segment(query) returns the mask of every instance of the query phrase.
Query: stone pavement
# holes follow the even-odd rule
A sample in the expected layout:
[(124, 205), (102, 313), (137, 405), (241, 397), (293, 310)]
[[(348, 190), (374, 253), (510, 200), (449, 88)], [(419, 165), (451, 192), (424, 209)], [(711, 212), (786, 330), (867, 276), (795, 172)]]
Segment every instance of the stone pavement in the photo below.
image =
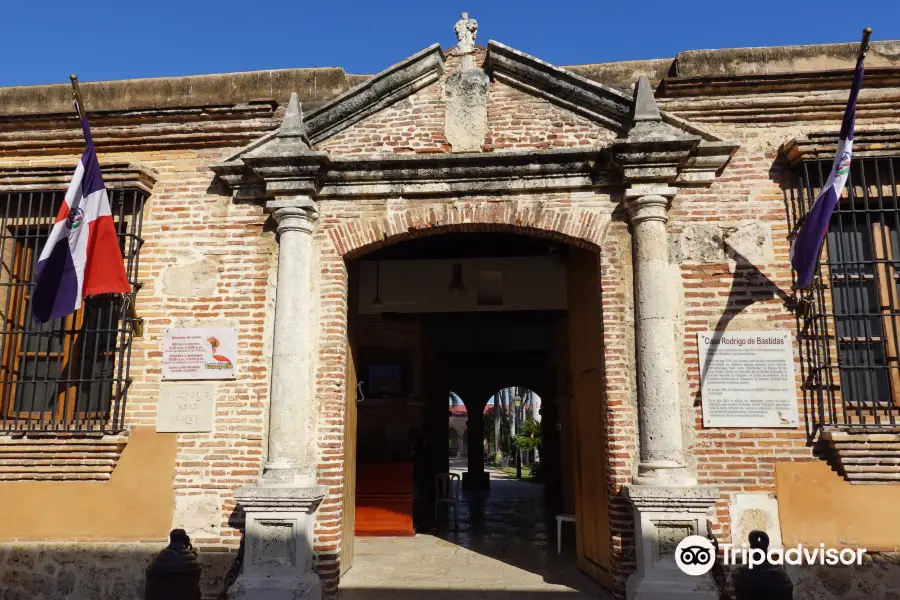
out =
[(413, 538), (357, 538), (354, 565), (341, 581), (340, 600), (473, 600), (533, 600), (611, 598), (602, 588), (579, 572), (575, 566), (572, 524), (564, 525), (564, 552), (559, 558), (556, 553), (555, 521), (547, 522), (543, 509), (543, 486), (516, 480), (495, 471), (491, 473), (491, 492), (463, 494), (459, 534), (450, 530), (436, 535), (418, 535)]

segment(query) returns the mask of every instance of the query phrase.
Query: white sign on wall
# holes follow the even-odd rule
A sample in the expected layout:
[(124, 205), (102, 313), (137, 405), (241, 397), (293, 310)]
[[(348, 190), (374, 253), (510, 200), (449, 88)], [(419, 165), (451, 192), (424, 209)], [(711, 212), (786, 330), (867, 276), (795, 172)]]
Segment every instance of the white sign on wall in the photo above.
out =
[(207, 328), (173, 328), (165, 331), (163, 347), (162, 379), (169, 380), (232, 379), (236, 377), (237, 355), (237, 328), (219, 327)]
[(698, 332), (698, 343), (701, 372), (701, 392), (704, 427), (778, 427), (795, 428), (799, 423), (791, 332), (761, 331), (743, 331), (739, 332)]
[(159, 401), (157, 407), (157, 417), (156, 432), (208, 432), (212, 431), (215, 408), (215, 383), (173, 383), (161, 385)]

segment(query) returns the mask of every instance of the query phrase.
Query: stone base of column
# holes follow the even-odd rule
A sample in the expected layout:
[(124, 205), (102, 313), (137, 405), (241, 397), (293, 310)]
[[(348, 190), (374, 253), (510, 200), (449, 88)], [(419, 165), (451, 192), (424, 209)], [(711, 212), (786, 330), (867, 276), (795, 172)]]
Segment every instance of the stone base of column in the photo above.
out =
[(304, 487), (274, 487), (263, 484), (239, 489), (235, 493), (236, 500), (245, 512), (245, 546), (242, 572), (229, 591), (229, 599), (238, 600), (321, 600), (322, 586), (318, 576), (312, 571), (314, 513), (326, 493), (325, 488), (312, 486)]
[(482, 491), (490, 489), (490, 474), (485, 472), (474, 472), (467, 471), (463, 472), (461, 481), (462, 489), (469, 490), (480, 490)]
[(666, 600), (670, 599), (717, 600), (720, 593), (709, 575), (693, 576), (683, 573), (675, 563), (675, 550), (679, 542), (687, 536), (696, 535), (708, 537), (707, 513), (719, 498), (719, 489), (703, 486), (668, 486), (630, 485), (625, 487), (625, 495), (633, 505), (635, 525), (635, 539), (638, 569), (628, 580), (626, 586), (626, 597), (630, 600)]

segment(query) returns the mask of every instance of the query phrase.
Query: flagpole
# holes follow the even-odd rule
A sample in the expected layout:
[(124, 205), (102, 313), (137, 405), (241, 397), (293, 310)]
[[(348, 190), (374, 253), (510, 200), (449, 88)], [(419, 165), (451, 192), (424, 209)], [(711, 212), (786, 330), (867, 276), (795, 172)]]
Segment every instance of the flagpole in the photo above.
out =
[(83, 120), (86, 112), (84, 106), (83, 100), (80, 89), (77, 75), (71, 73), (70, 78), (72, 86), (72, 91), (73, 99), (77, 102), (78, 117)]
[(866, 27), (863, 31), (863, 36), (859, 50), (858, 56), (862, 56), (865, 55), (869, 48), (869, 40), (872, 33), (872, 28)]

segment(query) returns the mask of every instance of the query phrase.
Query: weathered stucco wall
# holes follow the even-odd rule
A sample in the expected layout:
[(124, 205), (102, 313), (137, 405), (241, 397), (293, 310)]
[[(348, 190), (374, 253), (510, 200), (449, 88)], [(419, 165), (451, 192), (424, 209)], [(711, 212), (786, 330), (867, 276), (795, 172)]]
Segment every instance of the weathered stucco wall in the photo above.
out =
[(900, 550), (900, 521), (887, 515), (893, 507), (900, 506), (900, 485), (855, 485), (848, 482), (823, 461), (795, 463), (785, 462), (776, 464), (776, 483), (783, 540), (786, 546), (801, 545), (816, 546), (823, 542), (827, 547), (859, 547), (878, 552), (895, 552)]
[(31, 541), (36, 540), (127, 541), (136, 540), (165, 539), (171, 526), (173, 513), (173, 479), (175, 472), (176, 438), (175, 434), (159, 434), (147, 427), (137, 427), (130, 432), (128, 442), (109, 480), (104, 482), (54, 481), (0, 481), (0, 494), (5, 506), (16, 508), (0, 512), (0, 540)]

